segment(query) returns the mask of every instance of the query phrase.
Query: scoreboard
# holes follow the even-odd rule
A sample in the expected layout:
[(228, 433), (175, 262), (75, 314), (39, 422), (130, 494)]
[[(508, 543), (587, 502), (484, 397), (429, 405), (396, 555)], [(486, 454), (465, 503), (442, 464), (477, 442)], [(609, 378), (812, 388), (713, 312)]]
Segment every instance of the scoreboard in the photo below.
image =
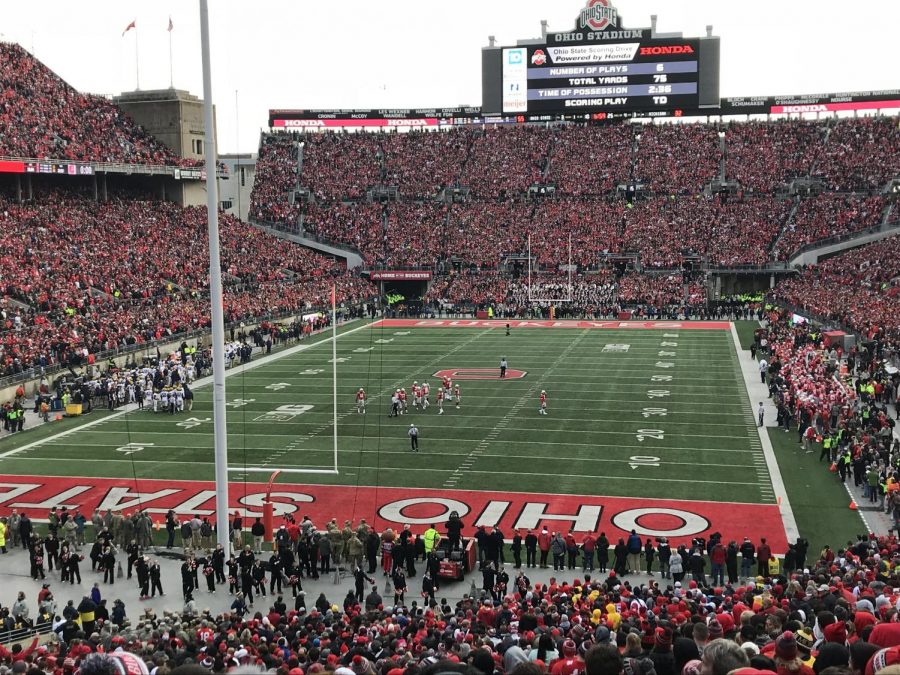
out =
[(617, 11), (608, 0), (589, 0), (581, 12), (574, 32), (546, 33), (541, 40), (522, 41), (515, 47), (484, 48), (483, 53), (483, 108), (487, 113), (533, 115), (608, 112), (677, 112), (719, 106), (719, 41), (717, 37), (685, 38), (675, 34), (657, 34), (654, 28), (623, 29)]
[(699, 107), (699, 39), (625, 43), (505, 48), (503, 52), (503, 113), (539, 113), (607, 110), (628, 111), (694, 109)]

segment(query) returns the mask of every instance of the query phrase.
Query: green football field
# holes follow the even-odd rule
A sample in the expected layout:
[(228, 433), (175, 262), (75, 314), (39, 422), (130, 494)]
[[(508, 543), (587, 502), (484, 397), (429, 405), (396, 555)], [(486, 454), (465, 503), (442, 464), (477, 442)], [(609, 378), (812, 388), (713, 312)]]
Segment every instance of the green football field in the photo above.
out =
[[(771, 503), (775, 500), (729, 330), (514, 329), (508, 337), (503, 328), (363, 328), (352, 326), (338, 339), (338, 475), (283, 473), (280, 482), (576, 494), (755, 503)], [(234, 472), (231, 478), (261, 480), (268, 469), (330, 469), (334, 465), (331, 344), (326, 340), (301, 352), (261, 361), (255, 368), (233, 374), (227, 379), (229, 465), (248, 472)], [(4, 473), (212, 480), (213, 438), (211, 387), (198, 386), (193, 411), (174, 415), (137, 411), (90, 420), (92, 426), (57, 437), (50, 436), (1, 461)], [(389, 419), (389, 392), (428, 379), (432, 385), (431, 408)], [(487, 369), (487, 379), (461, 379), (462, 406), (445, 401), (443, 416), (437, 414), (438, 369)], [(500, 356), (506, 356), (512, 369), (525, 371), (523, 378), (495, 379)], [(370, 395), (367, 415), (356, 414), (354, 396), (360, 386)], [(413, 421), (420, 430), (420, 453), (411, 453), (406, 430)], [(540, 390), (548, 391), (548, 416), (538, 414)]]

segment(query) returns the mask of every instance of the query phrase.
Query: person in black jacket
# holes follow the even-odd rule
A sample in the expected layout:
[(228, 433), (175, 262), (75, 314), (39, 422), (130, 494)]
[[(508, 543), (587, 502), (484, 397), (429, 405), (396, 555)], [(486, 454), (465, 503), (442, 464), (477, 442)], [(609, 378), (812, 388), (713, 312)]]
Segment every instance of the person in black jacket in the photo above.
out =
[[(108, 546), (103, 550), (103, 554), (100, 558), (100, 562), (103, 567), (103, 583), (107, 583), (112, 584), (116, 583), (116, 554), (113, 553), (112, 546)], [(69, 557), (75, 557), (70, 555)]]
[(258, 555), (262, 553), (263, 542), (266, 533), (266, 529), (260, 518), (257, 517), (251, 528), (251, 535), (253, 536), (254, 548), (254, 552)]
[[(360, 602), (362, 602), (364, 598), (364, 588), (365, 582), (369, 582), (371, 584), (375, 584), (375, 580), (367, 575), (362, 569), (362, 568), (358, 566), (354, 569), (355, 591), (355, 598)], [(428, 574), (426, 570), (426, 577)]]
[(404, 596), (407, 589), (406, 576), (402, 566), (397, 566), (392, 574), (392, 578), (394, 589), (394, 605), (404, 605)]
[(266, 595), (265, 580), (265, 568), (263, 568), (260, 559), (256, 559), (251, 568), (251, 573), (253, 581), (254, 589), (258, 595), (265, 597)]
[(239, 585), (240, 575), (238, 562), (234, 556), (232, 556), (227, 561), (229, 589), (229, 594), (233, 594), (239, 591)]
[(434, 581), (429, 571), (426, 568), (422, 581), (422, 594), (426, 601), (429, 607), (434, 607), (436, 603), (435, 598), (435, 591), (436, 589)]
[(165, 526), (167, 533), (167, 539), (166, 548), (169, 549), (173, 548), (175, 539), (176, 531), (178, 528), (178, 522), (174, 512), (171, 508), (167, 513)]
[(131, 579), (134, 565), (142, 554), (142, 550), (135, 539), (132, 539), (126, 547), (127, 561), (127, 579)]
[(155, 597), (158, 590), (160, 596), (165, 596), (161, 584), (161, 568), (158, 561), (154, 560), (149, 567), (149, 573), (151, 589), (151, 597)]
[(282, 593), (282, 583), (284, 574), (281, 559), (277, 551), (273, 551), (273, 552), (269, 559), (269, 569), (270, 579), (269, 592), (274, 595), (276, 592), (276, 586), (278, 594)]
[(22, 543), (23, 549), (27, 550), (30, 546), (33, 529), (32, 523), (25, 512), (22, 511), (19, 524), (19, 533)]
[(746, 578), (750, 576), (752, 567), (755, 561), (755, 548), (749, 538), (745, 536), (744, 540), (739, 549), (742, 557), (741, 566), (741, 576)]
[(628, 551), (623, 538), (619, 538), (618, 542), (614, 549), (614, 563), (613, 568), (616, 573), (620, 577), (625, 575), (627, 570), (627, 559)]
[(513, 555), (515, 569), (521, 569), (521, 553), (523, 546), (523, 539), (519, 530), (516, 530), (511, 545), (511, 551)]
[(370, 528), (365, 541), (366, 551), (366, 558), (368, 566), (368, 574), (374, 574), (377, 567), (378, 557), (378, 553), (380, 545), (380, 541), (378, 535)]
[(526, 567), (531, 568), (536, 567), (536, 557), (538, 540), (537, 537), (532, 530), (528, 530), (524, 539), (524, 543), (526, 552)]
[(596, 543), (595, 552), (599, 573), (606, 573), (609, 560), (609, 541), (604, 532), (601, 532)]
[(210, 559), (204, 556), (199, 557), (197, 560), (198, 569), (202, 571), (202, 573), (205, 578), (208, 592), (211, 593), (215, 593), (215, 572)]
[(146, 599), (149, 595), (150, 577), (148, 562), (145, 556), (142, 556), (136, 560), (134, 566), (139, 588), (139, 595), (142, 600)]
[(726, 567), (729, 583), (733, 585), (738, 582), (738, 548), (736, 542), (733, 540), (729, 542), (726, 551)]
[(60, 568), (59, 561), (60, 542), (54, 533), (50, 532), (44, 539), (44, 548), (46, 552), (46, 557), (47, 569), (52, 572), (55, 564), (58, 570)]
[(193, 592), (194, 588), (193, 577), (193, 572), (191, 568), (192, 559), (186, 559), (181, 566), (181, 575), (183, 596), (185, 603), (193, 599)]
[(225, 552), (221, 544), (217, 544), (217, 545), (211, 556), (211, 562), (215, 575), (215, 582), (219, 584), (224, 584), (226, 581), (224, 570), (225, 564)]
[(70, 583), (73, 584), (77, 581), (78, 584), (81, 584), (80, 563), (82, 559), (81, 555), (75, 552), (67, 553), (67, 572)]

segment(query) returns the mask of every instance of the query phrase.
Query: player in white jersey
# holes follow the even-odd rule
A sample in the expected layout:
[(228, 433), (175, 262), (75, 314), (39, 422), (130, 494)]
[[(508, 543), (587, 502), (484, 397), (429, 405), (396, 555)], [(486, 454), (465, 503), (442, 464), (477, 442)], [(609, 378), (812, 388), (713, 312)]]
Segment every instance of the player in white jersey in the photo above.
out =
[(422, 402), (422, 409), (424, 410), (428, 408), (430, 404), (429, 398), (430, 390), (430, 385), (426, 379), (421, 386)]
[(151, 384), (145, 388), (143, 395), (145, 406), (149, 409), (154, 408), (155, 412), (154, 399), (154, 393)]
[(360, 387), (356, 395), (357, 414), (365, 414), (367, 397), (364, 388)]
[(438, 413), (439, 415), (443, 414), (444, 389), (440, 388), (437, 393), (437, 399)]
[(460, 388), (458, 384), (454, 385), (453, 394), (455, 401), (457, 410), (461, 405), (461, 397)]
[(178, 386), (173, 392), (175, 403), (175, 412), (182, 412), (184, 408), (184, 392), (181, 386)]
[(162, 390), (154, 392), (154, 413), (162, 411), (165, 409), (163, 402), (163, 394)]

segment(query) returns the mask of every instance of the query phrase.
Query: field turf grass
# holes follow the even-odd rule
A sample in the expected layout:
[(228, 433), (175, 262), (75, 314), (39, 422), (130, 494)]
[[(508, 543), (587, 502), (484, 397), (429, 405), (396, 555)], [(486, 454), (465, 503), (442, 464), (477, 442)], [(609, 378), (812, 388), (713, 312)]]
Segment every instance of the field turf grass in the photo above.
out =
[[(636, 498), (651, 506), (655, 500), (776, 504), (729, 330), (514, 328), (508, 337), (502, 325), (472, 328), (363, 327), (358, 321), (345, 327), (338, 341), (338, 475), (282, 473), (278, 482), (427, 489), (436, 492), (458, 490)], [(103, 410), (80, 420), (67, 419), (0, 442), (0, 471), (6, 474), (210, 481), (214, 479), (211, 387), (197, 387), (193, 411), (172, 415), (139, 411), (111, 415)], [(332, 348), (325, 335), (310, 349), (269, 360), (227, 379), (230, 480), (264, 482), (268, 475), (243, 469), (328, 469), (332, 467)], [(775, 431), (770, 434), (801, 534), (819, 545), (840, 543), (860, 530), (859, 516), (847, 510), (843, 490), (827, 471), (796, 471), (809, 458), (794, 448), (793, 435)], [(432, 407), (388, 419), (390, 391), (428, 379), (432, 386)], [(440, 369), (485, 369), (487, 379), (460, 379), (462, 406), (447, 401), (440, 416), (435, 403)], [(495, 376), (501, 355), (526, 376), (500, 381)], [(367, 415), (357, 415), (354, 398), (360, 386), (370, 395)], [(410, 453), (407, 430), (413, 421), (420, 429), (420, 453)], [(549, 415), (538, 415), (540, 390), (547, 390)], [(24, 444), (30, 446), (17, 454), (3, 454)]]
[[(594, 330), (584, 329), (549, 330), (517, 329), (508, 337), (501, 328), (460, 329), (456, 328), (391, 329), (375, 327), (338, 339), (339, 476), (303, 476), (303, 482), (381, 486), (543, 492), (770, 503), (774, 500), (767, 475), (754, 470), (752, 441), (757, 431), (746, 426), (747, 397), (736, 369), (734, 349), (729, 331)], [(328, 468), (333, 463), (330, 347), (324, 345), (273, 362), (228, 379), (230, 461), (233, 467)], [(58, 475), (63, 462), (67, 475), (213, 479), (213, 445), (210, 388), (197, 389), (193, 412), (172, 415), (135, 411), (40, 445), (1, 461), (5, 473)], [(522, 380), (458, 380), (464, 397), (461, 409), (447, 401), (441, 417), (434, 404), (438, 380), (432, 374), (443, 368), (487, 368), (492, 377), (501, 356), (507, 356), (511, 368), (528, 371)], [(389, 391), (428, 379), (432, 386), (432, 408), (393, 419), (387, 417)], [(314, 406), (288, 421), (275, 421), (267, 414), (286, 404)], [(412, 420), (420, 427), (420, 454), (410, 454), (406, 430)], [(356, 414), (353, 394), (362, 385), (370, 395), (368, 414)], [(548, 391), (550, 415), (537, 414), (540, 390)], [(640, 441), (640, 429), (664, 429), (662, 440), (646, 433)], [(473, 464), (458, 472), (472, 449), (480, 450)], [(673, 376), (670, 382), (650, 382), (655, 372)], [(673, 368), (651, 369), (662, 358), (669, 358)], [(628, 345), (628, 351), (604, 351), (605, 345)], [(129, 444), (144, 448), (129, 455), (119, 449)], [(657, 467), (636, 459), (659, 456)], [(676, 357), (658, 357), (660, 349), (678, 352)], [(661, 398), (652, 398), (651, 391), (669, 392)], [(666, 409), (663, 417), (647, 409)], [(678, 347), (660, 347), (662, 341)]]

